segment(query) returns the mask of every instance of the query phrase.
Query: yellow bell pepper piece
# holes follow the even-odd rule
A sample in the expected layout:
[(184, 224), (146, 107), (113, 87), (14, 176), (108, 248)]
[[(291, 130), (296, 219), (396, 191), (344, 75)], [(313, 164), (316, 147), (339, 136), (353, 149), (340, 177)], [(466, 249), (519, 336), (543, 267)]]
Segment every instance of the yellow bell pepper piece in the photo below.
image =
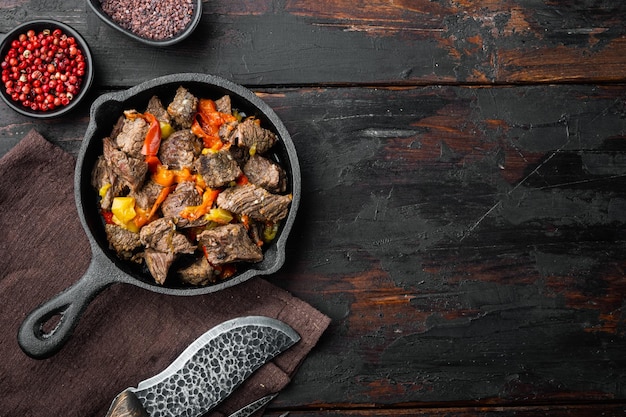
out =
[(132, 197), (115, 197), (112, 202), (111, 211), (113, 214), (112, 218), (113, 222), (124, 228), (137, 233), (139, 229), (132, 220), (134, 219), (137, 214), (135, 208), (135, 199)]
[(103, 198), (107, 195), (106, 194), (111, 187), (112, 185), (109, 183), (108, 183), (104, 185), (99, 189), (99, 195), (102, 199)]
[(226, 224), (230, 223), (233, 219), (233, 215), (228, 211), (224, 209), (220, 208), (211, 208), (205, 217), (206, 220), (214, 222), (220, 224)]
[(170, 124), (165, 122), (159, 121), (160, 128), (161, 132), (161, 139), (165, 139), (171, 135), (174, 131), (173, 127)]
[(268, 243), (275, 239), (278, 232), (279, 227), (279, 223), (270, 223), (266, 224), (263, 230), (263, 242)]

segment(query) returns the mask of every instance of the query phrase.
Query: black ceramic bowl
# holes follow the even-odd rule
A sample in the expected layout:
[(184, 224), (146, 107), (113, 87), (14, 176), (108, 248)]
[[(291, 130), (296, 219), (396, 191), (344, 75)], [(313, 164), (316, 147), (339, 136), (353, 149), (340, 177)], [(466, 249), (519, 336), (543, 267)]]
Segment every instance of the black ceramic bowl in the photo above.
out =
[[(89, 124), (77, 160), (75, 175), (75, 199), (80, 219), (89, 239), (92, 250), (92, 259), (90, 267), (83, 277), (67, 290), (33, 311), (22, 325), (18, 339), (23, 350), (32, 357), (44, 358), (57, 352), (69, 336), (83, 310), (98, 293), (111, 284), (118, 283), (130, 284), (159, 293), (182, 296), (206, 294), (237, 285), (259, 275), (267, 275), (275, 272), (284, 264), (286, 240), (294, 222), (301, 195), (301, 177), (299, 164), (294, 145), (285, 127), (274, 111), (250, 90), (219, 77), (203, 74), (174, 74), (151, 80), (125, 91), (106, 94), (96, 99), (91, 108)], [(283, 222), (276, 238), (264, 248), (264, 260), (239, 269), (233, 277), (216, 284), (198, 287), (158, 285), (148, 272), (131, 262), (121, 261), (109, 247), (99, 209), (99, 199), (91, 184), (91, 173), (97, 159), (102, 153), (102, 139), (111, 133), (112, 128), (124, 110), (133, 109), (143, 111), (152, 95), (156, 95), (165, 103), (170, 102), (179, 86), (183, 86), (197, 97), (217, 99), (226, 94), (230, 95), (233, 107), (249, 116), (256, 116), (264, 127), (273, 131), (279, 139), (273, 149), (274, 157), (287, 172), (289, 191), (293, 197), (289, 212)], [(43, 334), (41, 325), (57, 314), (63, 318), (53, 333)]]
[(105, 12), (101, 5), (101, 0), (87, 0), (88, 5), (100, 19), (110, 26), (122, 33), (135, 40), (151, 46), (160, 46), (160, 47), (173, 45), (188, 37), (195, 29), (200, 21), (202, 14), (202, 0), (192, 0), (193, 4), (193, 12), (190, 21), (185, 28), (176, 33), (173, 37), (162, 39), (153, 39), (139, 35), (131, 30), (122, 26), (110, 15)]
[(12, 42), (20, 36), (30, 30), (39, 33), (47, 29), (51, 31), (59, 29), (68, 36), (74, 37), (80, 50), (81, 50), (86, 64), (85, 73), (78, 91), (68, 105), (57, 107), (52, 110), (33, 110), (24, 106), (18, 101), (14, 101), (6, 91), (4, 83), (1, 86), (0, 96), (9, 107), (19, 113), (30, 117), (42, 119), (59, 117), (84, 104), (84, 100), (91, 85), (94, 77), (93, 63), (91, 53), (87, 43), (79, 33), (71, 27), (61, 22), (50, 20), (36, 20), (23, 23), (7, 33), (0, 45), (0, 60), (4, 60), (11, 47)]

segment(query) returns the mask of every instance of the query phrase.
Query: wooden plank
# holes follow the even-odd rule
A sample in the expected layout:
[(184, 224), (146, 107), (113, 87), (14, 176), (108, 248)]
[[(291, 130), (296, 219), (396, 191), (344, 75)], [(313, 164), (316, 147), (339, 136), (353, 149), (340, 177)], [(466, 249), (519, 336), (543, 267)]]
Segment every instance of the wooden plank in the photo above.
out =
[(367, 1), (356, 7), (352, 0), (328, 1), (273, 2), (268, 0), (237, 2), (224, 1), (205, 2), (201, 27), (190, 38), (178, 46), (160, 49), (146, 46), (126, 38), (104, 24), (79, 0), (36, 2), (15, 0), (0, 4), (0, 32), (5, 32), (21, 21), (37, 18), (54, 18), (74, 26), (93, 48), (98, 83), (103, 86), (122, 88), (167, 73), (196, 71), (220, 75), (242, 84), (257, 86), (366, 83), (401, 85), (455, 83), (501, 84), (539, 82), (618, 82), (624, 79), (623, 69), (626, 64), (626, 6), (625, 2), (569, 1), (550, 2), (520, 1), (435, 2), (427, 0), (393, 2)]
[[(613, 405), (588, 405), (532, 407), (469, 407), (463, 408), (459, 407), (431, 408), (409, 408), (362, 410), (340, 410), (304, 411), (289, 411), (288, 417), (308, 417), (312, 416), (335, 417), (348, 417), (355, 416), (380, 417), (392, 415), (405, 417), (416, 416), (430, 416), (434, 417), (445, 416), (470, 417), (524, 417), (528, 416), (563, 417), (570, 416), (587, 417), (594, 417), (599, 415), (608, 416), (622, 416), (626, 410), (626, 406), (622, 404)], [(284, 415), (279, 412), (267, 412), (266, 416), (273, 417)]]
[[(391, 415), (405, 417), (417, 416), (444, 417), (450, 416), (463, 417), (534, 417), (540, 415), (546, 417), (564, 417), (575, 416), (579, 417), (614, 416), (623, 416), (626, 411), (626, 404), (604, 404), (582, 405), (554, 406), (512, 407), (493, 406), (475, 407), (451, 407), (433, 408), (427, 407), (384, 409), (332, 410), (289, 411), (288, 416), (293, 417), (351, 417), (355, 416), (374, 417), (385, 417)], [(283, 412), (278, 411), (274, 412), (270, 411), (265, 414), (269, 417), (284, 416)]]
[(272, 279), (330, 315), (335, 320), (323, 343), (296, 375), (294, 383), (278, 401), (289, 406), (318, 402), (391, 404), (414, 401), (536, 401), (607, 400), (624, 398), (623, 382), (625, 377), (623, 298), (625, 294), (623, 244), (625, 149), (624, 88), (569, 87), (459, 88), (307, 90), (263, 97), (280, 112), (294, 136), (303, 168), (304, 198), (286, 267)]
[[(269, 279), (333, 317), (332, 325), (287, 388), (271, 405), (270, 415), (314, 416), (395, 415), (519, 416), (624, 415), (626, 398), (624, 242), (626, 147), (626, 88), (623, 84), (626, 65), (626, 2), (591, 1), (394, 1), (206, 1), (201, 28), (177, 48), (155, 49), (132, 42), (101, 23), (81, 0), (38, 2), (15, 0), (0, 3), (0, 34), (24, 20), (53, 17), (79, 29), (93, 48), (98, 77), (90, 99), (107, 90), (124, 88), (163, 74), (187, 71), (210, 72), (252, 87), (277, 111), (294, 138), (302, 167), (304, 191), (301, 209), (290, 241), (286, 266)], [(12, 113), (0, 102), (0, 156), (5, 153), (32, 128), (76, 155), (89, 117), (87, 105), (66, 119), (37, 122)]]
[[(302, 167), (303, 199), (289, 243), (286, 265), (270, 279), (329, 315), (334, 322), (274, 406), (280, 409), (335, 404), (386, 407), (408, 404), (527, 404), (623, 401), (626, 397), (626, 325), (623, 308), (625, 294), (624, 219), (626, 215), (626, 86), (560, 86), (493, 88), (451, 87), (258, 89), (258, 95), (277, 111), (294, 139)], [(4, 141), (15, 142), (35, 125), (49, 139), (76, 154), (88, 119), (84, 108), (72, 118), (35, 123), (0, 106), (0, 134)]]

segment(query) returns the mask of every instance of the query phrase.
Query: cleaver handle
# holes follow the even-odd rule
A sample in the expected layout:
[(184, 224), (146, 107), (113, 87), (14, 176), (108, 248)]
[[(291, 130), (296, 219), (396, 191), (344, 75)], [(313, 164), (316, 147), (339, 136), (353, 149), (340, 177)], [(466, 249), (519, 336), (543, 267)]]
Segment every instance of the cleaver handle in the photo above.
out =
[(139, 400), (133, 392), (129, 390), (125, 390), (116, 397), (112, 403), (105, 417), (149, 417)]

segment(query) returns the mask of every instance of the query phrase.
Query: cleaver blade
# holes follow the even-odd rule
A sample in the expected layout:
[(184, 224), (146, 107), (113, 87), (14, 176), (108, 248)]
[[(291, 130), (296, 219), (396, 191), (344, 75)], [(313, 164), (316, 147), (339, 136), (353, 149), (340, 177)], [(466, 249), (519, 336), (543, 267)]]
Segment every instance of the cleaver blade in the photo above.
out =
[(107, 417), (182, 417), (198, 417), (204, 415), (233, 393), (236, 388), (260, 367), (299, 341), (300, 337), (291, 327), (279, 320), (262, 316), (247, 316), (233, 319), (220, 324), (206, 332), (188, 346), (168, 367), (158, 374), (139, 383), (136, 388), (132, 387), (126, 389), (116, 397), (107, 413)]

